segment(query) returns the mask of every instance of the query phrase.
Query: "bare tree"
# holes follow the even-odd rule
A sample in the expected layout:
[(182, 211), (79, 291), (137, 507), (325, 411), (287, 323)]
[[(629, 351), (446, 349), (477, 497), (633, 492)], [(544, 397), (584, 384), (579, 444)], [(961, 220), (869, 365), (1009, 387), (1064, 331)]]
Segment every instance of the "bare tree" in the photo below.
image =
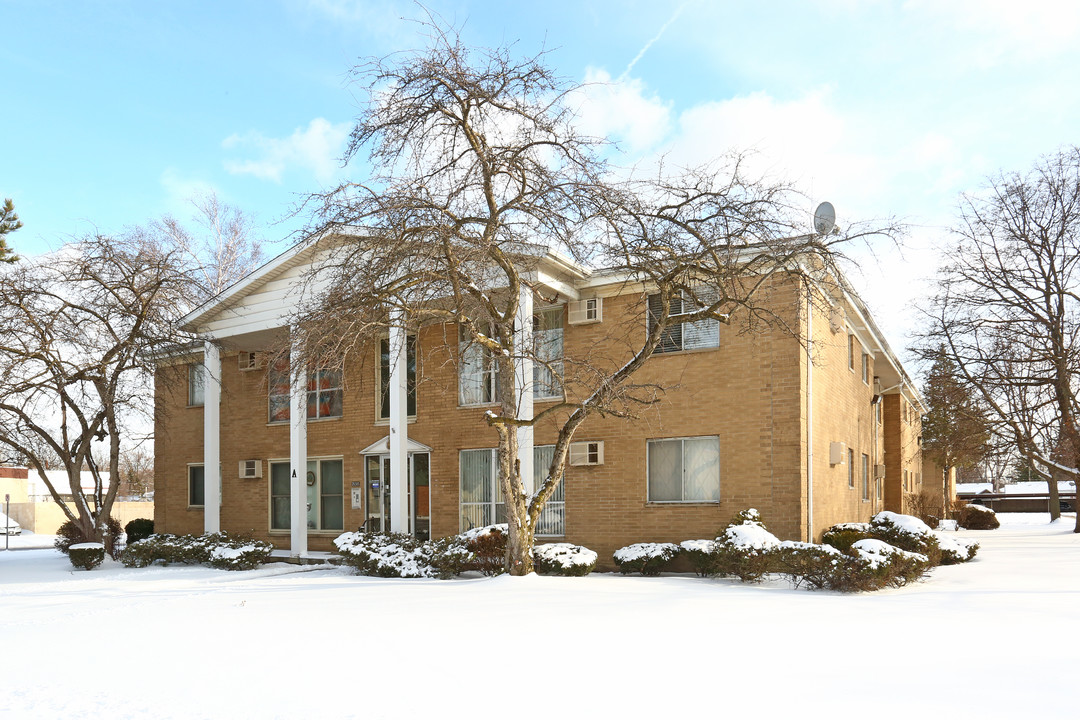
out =
[(216, 194), (212, 191), (194, 196), (188, 200), (194, 209), (191, 223), (186, 225), (170, 215), (133, 230), (131, 234), (150, 238), (161, 245), (164, 252), (176, 253), (179, 260), (194, 269), (194, 276), (198, 283), (199, 293), (195, 300), (202, 301), (219, 294), (231, 285), (257, 268), (264, 260), (261, 241), (251, 220), (241, 209), (220, 201)]
[[(365, 152), (377, 174), (366, 183), (347, 183), (317, 197), (320, 238), (349, 225), (370, 229), (366, 238), (351, 232), (312, 274), (305, 302), (295, 323), (306, 356), (293, 362), (333, 363), (362, 352), (385, 331), (391, 314), (405, 316), (409, 325), (445, 324), (451, 358), (482, 354), (498, 384), (487, 420), (498, 434), (498, 470), (509, 527), (507, 567), (512, 574), (531, 573), (534, 527), (563, 474), (573, 433), (592, 415), (630, 417), (661, 399), (665, 386), (635, 382), (635, 374), (682, 323), (712, 321), (745, 327), (776, 326), (796, 337), (807, 286), (799, 278), (813, 271), (825, 282), (840, 236), (800, 235), (795, 207), (802, 202), (786, 186), (751, 179), (735, 155), (710, 167), (670, 172), (663, 167), (650, 179), (623, 179), (604, 161), (605, 141), (579, 134), (573, 124), (573, 86), (554, 76), (541, 55), (517, 60), (508, 49), (474, 50), (464, 46), (456, 32), (432, 21), (428, 49), (370, 60), (354, 69), (368, 96), (353, 131), (345, 160)], [(620, 276), (639, 293), (643, 315), (648, 296), (648, 332), (625, 328), (609, 339), (606, 357), (564, 356), (556, 364), (522, 331), (533, 319), (519, 316), (520, 293), (555, 300), (537, 280), (536, 267), (547, 249)], [(558, 430), (553, 459), (533, 493), (527, 493), (519, 459), (518, 428), (552, 422)], [(520, 404), (523, 381), (514, 370), (523, 358), (545, 367), (566, 397), (532, 414)], [(789, 303), (781, 307), (769, 293), (789, 288)], [(610, 347), (623, 355), (611, 360)]]
[[(103, 483), (105, 470), (115, 479), (120, 477), (121, 440), (136, 415), (150, 416), (152, 354), (173, 345), (175, 321), (193, 292), (193, 285), (182, 271), (175, 255), (132, 239), (94, 237), (66, 246), (53, 255), (27, 260), (0, 273), (0, 444), (25, 457), (69, 520), (77, 524), (86, 540), (100, 540), (121, 483)], [(56, 487), (44, 471), (57, 461), (67, 474), (69, 488)], [(95, 487), (84, 493), (80, 476), (84, 467), (92, 474)], [(62, 501), (61, 494), (72, 495), (74, 509)], [(102, 460), (93, 452), (103, 444), (107, 449)]]
[(963, 197), (956, 246), (949, 251), (930, 313), (934, 324), (924, 341), (929, 349), (941, 345), (963, 375), (964, 382), (977, 390), (1000, 431), (1006, 433), (1021, 455), (1049, 482), (1052, 516), (1058, 517), (1058, 480), (1080, 478), (1080, 407), (1077, 403), (1077, 382), (1080, 369), (1080, 223), (1080, 148), (1072, 147), (1039, 161), (1028, 174), (1008, 173), (991, 178), (985, 193)]
[(123, 448), (120, 455), (118, 483), (120, 487), (117, 495), (124, 497), (144, 497), (154, 492), (153, 456), (143, 444), (131, 447)]

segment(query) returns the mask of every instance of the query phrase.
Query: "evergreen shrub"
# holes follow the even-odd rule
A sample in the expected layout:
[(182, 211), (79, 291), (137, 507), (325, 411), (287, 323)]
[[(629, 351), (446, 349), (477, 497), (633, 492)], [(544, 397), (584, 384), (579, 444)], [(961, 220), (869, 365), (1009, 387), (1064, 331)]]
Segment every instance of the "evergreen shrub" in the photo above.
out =
[(128, 567), (145, 567), (155, 563), (165, 564), (204, 564), (218, 569), (233, 570), (249, 570), (257, 567), (272, 553), (273, 547), (269, 542), (225, 533), (216, 533), (199, 536), (187, 535), (157, 534), (129, 544), (122, 554), (122, 563)]
[(74, 567), (81, 568), (88, 571), (100, 566), (103, 561), (105, 554), (105, 546), (101, 543), (76, 543), (69, 546), (67, 553), (71, 563)]
[(127, 543), (130, 544), (147, 538), (154, 534), (154, 520), (145, 518), (138, 518), (130, 521), (124, 527)]
[[(63, 523), (57, 531), (57, 536), (53, 546), (62, 553), (67, 555), (72, 545), (94, 541), (84, 536), (78, 524), (69, 520)], [(101, 541), (108, 555), (114, 559), (119, 559), (120, 553), (118, 540), (124, 531), (116, 518), (109, 517), (106, 523), (105, 532)]]
[(660, 573), (662, 568), (679, 554), (680, 546), (670, 543), (637, 543), (616, 550), (612, 558), (622, 574), (628, 574), (636, 572), (648, 576), (655, 576)]
[(597, 553), (585, 547), (566, 543), (551, 543), (535, 546), (533, 552), (534, 566), (537, 573), (543, 575), (578, 576), (585, 576), (592, 572), (595, 568), (598, 557)]
[(957, 517), (957, 521), (960, 527), (970, 530), (990, 530), (1000, 528), (1000, 523), (996, 517), (996, 513), (991, 509), (981, 505), (969, 504), (960, 509)]

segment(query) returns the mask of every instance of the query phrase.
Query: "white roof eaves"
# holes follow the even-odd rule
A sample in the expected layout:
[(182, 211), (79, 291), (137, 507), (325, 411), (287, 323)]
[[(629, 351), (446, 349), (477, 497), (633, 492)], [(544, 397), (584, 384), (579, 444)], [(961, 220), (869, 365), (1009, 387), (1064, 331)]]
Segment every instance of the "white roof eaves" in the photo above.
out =
[(351, 226), (325, 231), (306, 237), (236, 282), (183, 317), (180, 326), (185, 331), (198, 333), (201, 326), (205, 325), (208, 318), (225, 310), (232, 306), (240, 299), (258, 287), (299, 264), (312, 252), (324, 243), (328, 238), (338, 236), (360, 236), (370, 231), (363, 228)]

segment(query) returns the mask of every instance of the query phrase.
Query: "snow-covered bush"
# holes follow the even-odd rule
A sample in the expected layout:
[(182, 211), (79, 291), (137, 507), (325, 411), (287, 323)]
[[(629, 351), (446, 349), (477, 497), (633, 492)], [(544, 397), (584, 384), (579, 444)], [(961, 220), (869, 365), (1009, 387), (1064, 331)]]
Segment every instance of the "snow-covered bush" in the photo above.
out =
[(916, 517), (882, 510), (871, 519), (870, 528), (871, 537), (885, 542), (897, 548), (926, 556), (933, 567), (942, 563), (941, 550), (938, 538), (928, 525)]
[(91, 570), (99, 566), (103, 561), (105, 554), (105, 546), (101, 543), (79, 543), (68, 546), (68, 555), (71, 563), (74, 567), (81, 568), (85, 570)]
[(880, 540), (867, 538), (852, 543), (851, 549), (855, 555), (867, 563), (880, 586), (900, 587), (917, 580), (924, 576), (931, 566), (927, 556), (896, 548)]
[(832, 546), (793, 541), (786, 541), (779, 543), (773, 554), (773, 570), (786, 576), (796, 588), (807, 586), (816, 589), (829, 589), (852, 592), (864, 589), (860, 576), (867, 566), (857, 558), (846, 555)]
[(408, 534), (355, 532), (342, 534), (334, 542), (345, 564), (355, 568), (358, 574), (380, 577), (413, 578), (435, 578), (446, 579), (457, 576), (475, 560), (461, 536), (433, 540), (421, 541)]
[[(53, 546), (62, 553), (67, 554), (69, 549), (72, 545), (85, 543), (89, 540), (84, 537), (79, 525), (69, 520), (64, 522), (57, 530), (57, 536)], [(114, 559), (118, 559), (119, 553), (117, 549), (119, 540), (124, 530), (116, 518), (110, 517), (106, 524), (106, 529), (102, 541), (107, 553)]]
[(629, 574), (635, 572), (648, 576), (658, 575), (662, 567), (676, 557), (679, 553), (679, 546), (671, 543), (637, 543), (616, 550), (612, 558), (622, 574)]
[(145, 567), (157, 562), (163, 565), (176, 564), (206, 564), (219, 569), (236, 570), (254, 569), (268, 557), (273, 548), (269, 542), (223, 533), (196, 536), (186, 535), (157, 534), (128, 545), (122, 556), (122, 563), (128, 567)]
[(388, 533), (350, 532), (335, 538), (334, 543), (347, 565), (355, 568), (359, 574), (381, 577), (409, 578), (428, 577), (437, 577), (437, 572), (431, 562), (432, 553), (430, 545), (408, 534)]
[(846, 553), (848, 552), (853, 544), (861, 540), (871, 538), (871, 527), (869, 523), (840, 523), (829, 528), (823, 533), (822, 542)]
[(596, 552), (584, 547), (567, 543), (549, 543), (535, 546), (533, 553), (534, 565), (537, 573), (543, 575), (582, 576), (587, 575), (595, 569), (598, 556)]
[(751, 509), (738, 513), (727, 527), (723, 529), (714, 542), (713, 551), (713, 574), (724, 576), (734, 576), (745, 582), (757, 582), (770, 570), (774, 551), (780, 542), (764, 525), (757, 510)]
[(206, 547), (209, 565), (217, 569), (234, 570), (249, 570), (257, 568), (269, 556), (273, 549), (272, 545), (265, 541), (231, 537), (220, 534), (214, 541), (206, 541)]
[(503, 573), (505, 569), (508, 525), (504, 523), (471, 529), (458, 536), (473, 555), (472, 565), (486, 576), (493, 576)]
[(687, 558), (697, 574), (702, 577), (710, 577), (718, 574), (716, 569), (715, 540), (700, 539), (698, 540), (687, 540), (680, 543), (680, 554)]
[(940, 565), (950, 565), (964, 563), (974, 558), (979, 547), (979, 543), (960, 539), (938, 531), (933, 531), (940, 550)]
[(957, 521), (960, 527), (971, 530), (990, 530), (1000, 528), (1000, 523), (996, 517), (996, 513), (991, 509), (982, 505), (972, 504), (968, 504), (961, 508), (957, 517)]

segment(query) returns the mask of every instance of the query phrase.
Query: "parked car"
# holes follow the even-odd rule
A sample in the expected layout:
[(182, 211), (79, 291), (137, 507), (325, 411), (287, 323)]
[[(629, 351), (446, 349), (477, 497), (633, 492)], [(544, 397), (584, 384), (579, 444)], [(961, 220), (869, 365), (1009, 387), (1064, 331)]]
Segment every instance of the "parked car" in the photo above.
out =
[(0, 535), (6, 534), (11, 535), (21, 535), (22, 530), (19, 524), (2, 513), (0, 513)]

